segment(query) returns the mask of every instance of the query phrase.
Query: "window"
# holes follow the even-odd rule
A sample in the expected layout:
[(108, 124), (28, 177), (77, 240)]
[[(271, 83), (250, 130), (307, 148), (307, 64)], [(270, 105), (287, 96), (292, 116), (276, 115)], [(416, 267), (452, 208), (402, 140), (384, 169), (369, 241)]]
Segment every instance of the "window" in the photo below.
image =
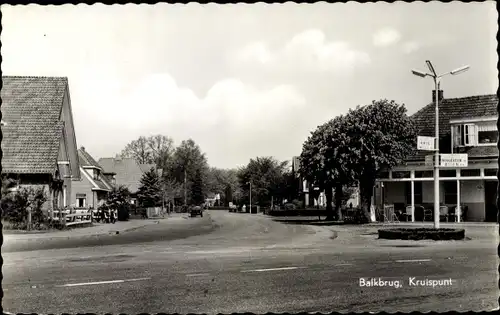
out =
[(95, 169), (94, 170), (93, 175), (94, 180), (100, 180), (100, 175), (99, 170)]
[(439, 173), (440, 175), (438, 176), (443, 177), (455, 177), (456, 175), (456, 170), (440, 170)]
[(393, 172), (392, 173), (392, 178), (409, 178), (411, 177), (411, 173), (408, 171), (395, 171)]
[(432, 171), (415, 171), (415, 178), (432, 178), (434, 173), (434, 171), (430, 170)]
[(77, 194), (76, 197), (76, 207), (80, 208), (84, 208), (86, 205), (86, 195), (84, 194)]
[[(422, 203), (422, 182), (420, 181), (415, 181), (414, 184), (414, 201), (415, 205), (423, 204)], [(405, 182), (406, 199), (406, 203), (411, 206), (411, 182)]]
[(444, 203), (448, 205), (451, 205), (456, 204), (457, 200), (457, 185), (456, 181), (445, 181), (444, 184)]
[(454, 134), (454, 142), (455, 146), (473, 146), (476, 144), (477, 126), (473, 124), (464, 124), (462, 125), (454, 126), (453, 132)]
[(480, 170), (478, 169), (461, 169), (460, 171), (460, 175), (464, 177), (473, 176), (480, 176)]
[(484, 171), (484, 175), (487, 176), (497, 176), (497, 169), (485, 169)]
[(498, 131), (484, 131), (480, 130), (479, 132), (478, 130), (478, 144), (491, 144), (496, 145), (498, 141)]

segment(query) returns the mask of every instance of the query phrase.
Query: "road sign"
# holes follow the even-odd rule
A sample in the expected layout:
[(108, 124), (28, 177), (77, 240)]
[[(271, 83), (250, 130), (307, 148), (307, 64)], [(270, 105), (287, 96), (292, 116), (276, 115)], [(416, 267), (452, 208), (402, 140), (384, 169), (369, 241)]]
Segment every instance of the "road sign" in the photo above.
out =
[(426, 156), (425, 157), (425, 166), (434, 166), (434, 157), (436, 156), (432, 155), (428, 155)]
[(435, 149), (435, 137), (419, 136), (417, 138), (417, 149), (419, 150), (434, 151)]
[(468, 165), (468, 155), (466, 154), (440, 154), (440, 164), (439, 162), (440, 167), (467, 167)]

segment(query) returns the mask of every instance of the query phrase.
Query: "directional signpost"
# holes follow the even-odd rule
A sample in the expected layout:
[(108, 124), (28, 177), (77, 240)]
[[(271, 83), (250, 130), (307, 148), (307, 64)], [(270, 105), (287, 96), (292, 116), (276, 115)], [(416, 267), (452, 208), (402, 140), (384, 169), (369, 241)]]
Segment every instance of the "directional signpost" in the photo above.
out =
[(447, 167), (452, 168), (463, 167), (467, 167), (468, 165), (468, 155), (466, 154), (440, 154), (440, 158), (439, 165), (441, 167)]
[(428, 155), (426, 156), (425, 157), (425, 166), (432, 166), (430, 167), (434, 166), (434, 160), (435, 156), (433, 155)]
[(435, 137), (419, 136), (417, 138), (417, 148), (418, 150), (431, 151), (435, 151)]

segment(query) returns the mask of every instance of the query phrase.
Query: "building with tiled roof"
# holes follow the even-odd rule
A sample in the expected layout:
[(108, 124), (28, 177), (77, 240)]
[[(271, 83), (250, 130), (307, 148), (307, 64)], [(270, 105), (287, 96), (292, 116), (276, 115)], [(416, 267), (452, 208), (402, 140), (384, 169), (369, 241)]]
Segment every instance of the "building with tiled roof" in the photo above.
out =
[(153, 164), (139, 164), (132, 158), (123, 158), (118, 156), (114, 158), (103, 158), (99, 159), (98, 163), (103, 169), (103, 175), (108, 176), (113, 175), (115, 179), (115, 185), (119, 186), (123, 185), (128, 188), (132, 195), (132, 203), (136, 203), (136, 194), (139, 188), (141, 179), (144, 173), (155, 167)]
[(49, 200), (43, 209), (49, 210), (69, 205), (72, 185), (72, 180), (80, 180), (80, 171), (69, 89), (68, 79), (64, 77), (35, 77), (3, 76), (1, 93), (2, 129), (3, 138), (1, 144), (3, 153), (2, 162), (2, 173), (10, 177), (17, 179), (20, 185), (41, 185), (45, 187)]
[(103, 169), (95, 159), (86, 151), (84, 147), (81, 147), (78, 151), (79, 156), (80, 170), (82, 175), (80, 181), (75, 181), (73, 184), (73, 192), (71, 198), (71, 204), (78, 208), (87, 208), (91, 207), (97, 209), (99, 205), (103, 204), (106, 200), (107, 194), (113, 187), (112, 180), (105, 175)]
[[(442, 220), (496, 221), (497, 217), (496, 197), (497, 193), (498, 150), (497, 146), (498, 138), (497, 122), (498, 118), (498, 96), (493, 94), (458, 98), (440, 99), (439, 104), (439, 149), (441, 154), (467, 154), (467, 166), (457, 167), (448, 167), (444, 165), (440, 167), (440, 201), (448, 210), (448, 215), (443, 215)], [(393, 205), (396, 210), (414, 212), (411, 218), (418, 221), (425, 219), (434, 220), (432, 215), (434, 198), (433, 187), (433, 151), (416, 151), (403, 164), (383, 174), (378, 181), (374, 203), (381, 208), (383, 203)], [(435, 137), (435, 103), (432, 102), (412, 115), (419, 136)], [(426, 219), (425, 213), (429, 214)]]

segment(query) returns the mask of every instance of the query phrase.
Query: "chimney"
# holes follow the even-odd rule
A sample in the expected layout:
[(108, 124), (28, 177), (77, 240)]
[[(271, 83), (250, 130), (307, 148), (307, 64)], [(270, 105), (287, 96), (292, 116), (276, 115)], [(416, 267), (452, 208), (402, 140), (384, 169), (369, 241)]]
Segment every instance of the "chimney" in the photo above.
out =
[(82, 146), (80, 149), (83, 151), (85, 151), (85, 148)]
[[(444, 99), (443, 92), (443, 90), (439, 90), (438, 96), (438, 100), (441, 101)], [(432, 101), (434, 104), (435, 100), (436, 93), (434, 89), (432, 92)]]

